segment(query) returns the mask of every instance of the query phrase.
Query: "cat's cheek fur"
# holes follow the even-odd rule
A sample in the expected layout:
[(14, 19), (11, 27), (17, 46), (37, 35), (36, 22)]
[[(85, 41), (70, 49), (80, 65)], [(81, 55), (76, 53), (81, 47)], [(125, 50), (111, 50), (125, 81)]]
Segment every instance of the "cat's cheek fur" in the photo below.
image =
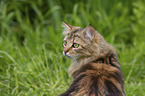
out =
[(74, 58), (78, 58), (84, 56), (84, 53), (82, 49), (78, 48), (73, 50), (73, 55), (76, 57)]

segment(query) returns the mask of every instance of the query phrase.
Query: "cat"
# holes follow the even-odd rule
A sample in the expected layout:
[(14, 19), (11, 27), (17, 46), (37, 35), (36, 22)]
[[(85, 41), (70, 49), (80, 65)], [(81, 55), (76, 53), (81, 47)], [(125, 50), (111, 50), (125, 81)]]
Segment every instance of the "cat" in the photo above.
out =
[(65, 35), (63, 46), (64, 46), (63, 55), (64, 55), (72, 61), (68, 71), (69, 76), (73, 76), (73, 81), (72, 83), (65, 93), (63, 93), (58, 96), (125, 96), (124, 85), (124, 81), (119, 62), (118, 61), (117, 56), (113, 47), (109, 45), (99, 33), (90, 25), (89, 25), (85, 28), (78, 27), (70, 25), (64, 22), (63, 21), (64, 30), (63, 34)]

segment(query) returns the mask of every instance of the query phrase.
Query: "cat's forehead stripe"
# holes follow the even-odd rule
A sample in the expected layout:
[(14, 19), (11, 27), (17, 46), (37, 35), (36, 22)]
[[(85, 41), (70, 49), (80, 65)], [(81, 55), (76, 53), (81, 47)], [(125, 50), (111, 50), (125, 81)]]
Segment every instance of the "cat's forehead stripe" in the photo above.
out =
[(85, 28), (79, 28), (81, 29), (77, 29), (71, 32), (71, 33), (75, 33), (80, 31), (84, 29)]
[(85, 42), (85, 40), (79, 36), (78, 35), (74, 35), (74, 37), (78, 37), (80, 39), (84, 42)]
[(85, 28), (80, 28), (78, 29), (77, 29), (67, 34), (68, 36), (69, 34), (68, 38), (73, 38), (71, 37), (75, 34), (73, 33), (79, 32)]

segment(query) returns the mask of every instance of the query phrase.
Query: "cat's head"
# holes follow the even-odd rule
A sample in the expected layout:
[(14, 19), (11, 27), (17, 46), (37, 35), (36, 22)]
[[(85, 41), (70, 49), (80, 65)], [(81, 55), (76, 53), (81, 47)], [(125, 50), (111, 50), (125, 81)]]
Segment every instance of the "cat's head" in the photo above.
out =
[[(91, 57), (93, 55), (100, 54), (101, 46), (102, 48), (102, 42), (103, 44), (104, 40), (100, 34), (90, 25), (85, 28), (78, 27), (72, 26), (64, 22), (63, 23), (64, 30), (63, 34), (65, 35), (63, 46), (64, 46), (63, 55), (64, 55), (69, 58), (72, 59), (74, 58), (75, 59), (87, 57)], [(100, 42), (101, 39), (101, 44)], [(103, 42), (102, 41), (103, 39)]]

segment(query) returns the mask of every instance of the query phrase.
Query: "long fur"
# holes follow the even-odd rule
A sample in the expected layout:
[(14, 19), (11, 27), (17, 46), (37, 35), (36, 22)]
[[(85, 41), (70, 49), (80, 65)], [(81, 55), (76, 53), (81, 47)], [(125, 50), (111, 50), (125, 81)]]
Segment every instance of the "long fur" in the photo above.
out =
[[(125, 96), (124, 86), (124, 82), (123, 77), (118, 60), (117, 56), (114, 50), (104, 39), (94, 28), (89, 25), (89, 26), (84, 29), (80, 29), (80, 27), (76, 27), (66, 24), (67, 25), (72, 27), (71, 31), (70, 29), (69, 35), (66, 35), (64, 40), (68, 41), (69, 42), (66, 47), (65, 45), (64, 47), (64, 51), (67, 52), (68, 52), (69, 56), (68, 56), (72, 61), (72, 63), (70, 67), (69, 68), (69, 75), (73, 77), (73, 81), (72, 83), (65, 93), (64, 93), (59, 96)], [(76, 49), (71, 46), (73, 42), (79, 42), (79, 44), (83, 47)], [(92, 34), (88, 36), (88, 32), (89, 32), (91, 33)]]
[(91, 62), (81, 67), (74, 77), (73, 83), (70, 86), (68, 90), (64, 93), (59, 96), (125, 96), (124, 87), (124, 82), (122, 74), (120, 70), (116, 64), (120, 64), (119, 63), (115, 54), (109, 53), (108, 56), (98, 58), (98, 59)]

